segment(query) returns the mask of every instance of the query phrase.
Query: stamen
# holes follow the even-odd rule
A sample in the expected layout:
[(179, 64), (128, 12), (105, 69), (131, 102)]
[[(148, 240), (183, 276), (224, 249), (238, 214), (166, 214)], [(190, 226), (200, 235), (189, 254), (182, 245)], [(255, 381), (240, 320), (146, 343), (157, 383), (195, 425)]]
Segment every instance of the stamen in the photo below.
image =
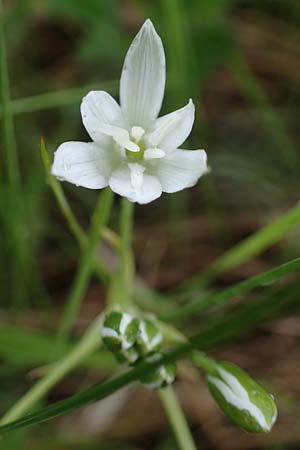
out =
[(145, 150), (144, 155), (145, 160), (158, 159), (162, 158), (165, 156), (165, 152), (162, 150), (158, 148), (147, 148), (149, 149)]
[(139, 143), (139, 142), (145, 133), (145, 130), (141, 127), (137, 126), (133, 126), (131, 129), (131, 133), (130, 134), (132, 139), (137, 143)]
[(123, 142), (122, 144), (126, 150), (136, 153), (140, 152), (140, 147), (135, 143), (129, 140), (127, 142)]

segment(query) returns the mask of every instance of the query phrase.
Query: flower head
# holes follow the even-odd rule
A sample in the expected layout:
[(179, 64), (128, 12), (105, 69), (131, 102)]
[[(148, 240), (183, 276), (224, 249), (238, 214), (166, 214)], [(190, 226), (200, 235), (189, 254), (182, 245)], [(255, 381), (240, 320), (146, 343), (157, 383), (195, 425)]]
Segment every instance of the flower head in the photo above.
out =
[(206, 155), (204, 150), (187, 151), (179, 148), (190, 134), (194, 120), (194, 106), (191, 99), (185, 107), (174, 112), (158, 118), (163, 98), (165, 86), (165, 57), (162, 42), (149, 18), (135, 37), (126, 55), (120, 82), (120, 105), (105, 91), (92, 91), (82, 99), (81, 110), (83, 123), (93, 142), (64, 142), (56, 151), (51, 173), (62, 180), (68, 181), (76, 185), (92, 189), (99, 189), (109, 186), (115, 192), (131, 201), (143, 204), (150, 202), (161, 196), (162, 192), (173, 193), (194, 185), (207, 170)]

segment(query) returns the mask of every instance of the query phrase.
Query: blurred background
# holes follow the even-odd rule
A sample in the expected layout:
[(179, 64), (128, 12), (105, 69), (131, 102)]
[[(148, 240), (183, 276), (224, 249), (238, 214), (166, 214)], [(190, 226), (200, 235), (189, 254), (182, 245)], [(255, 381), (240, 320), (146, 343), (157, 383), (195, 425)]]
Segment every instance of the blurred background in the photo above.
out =
[[(0, 345), (0, 412), (5, 412), (38, 378), (37, 368), (45, 363), (65, 300), (77, 265), (79, 249), (47, 183), (39, 149), (40, 136), (44, 136), (51, 156), (61, 142), (72, 140), (90, 140), (81, 123), (79, 108), (81, 98), (91, 89), (105, 89), (117, 98), (120, 73), (127, 48), (145, 18), (150, 17), (163, 40), (167, 59), (167, 86), (162, 114), (184, 106), (191, 96), (196, 106), (196, 123), (186, 148), (206, 148), (211, 172), (190, 190), (162, 198), (146, 206), (137, 206), (134, 245), (138, 275), (152, 288), (166, 294), (194, 274), (199, 273), (226, 250), (293, 207), (299, 201), (300, 189), (299, 115), (300, 111), (300, 4), (298, 0), (32, 0), (4, 1), (5, 32), (16, 143), (13, 171), (6, 171), (5, 154), (1, 151), (0, 210), (0, 284), (1, 288)], [(274, 318), (273, 307), (265, 306), (263, 319), (244, 333), (242, 320), (226, 342), (221, 337), (210, 353), (240, 365), (277, 396), (280, 413), (278, 424), (269, 436), (254, 437), (237, 430), (221, 413), (210, 397), (199, 373), (187, 363), (180, 363), (176, 389), (182, 402), (199, 449), (297, 449), (300, 445), (300, 362), (299, 277), (293, 276), (276, 286), (246, 296), (225, 309), (234, 319), (235, 309), (262, 299), (272, 305), (279, 299), (281, 305)], [(176, 445), (157, 396), (138, 386), (131, 386), (100, 403), (35, 428), (14, 433), (0, 443), (4, 449), (86, 450), (101, 449), (175, 449)], [(218, 290), (298, 256), (300, 250), (299, 223), (285, 238), (251, 261), (219, 276), (209, 289)], [(47, 396), (46, 403), (59, 400), (105, 378), (115, 366), (108, 356), (106, 368), (94, 358), (59, 383)], [(72, 335), (75, 341), (105, 304), (105, 284), (92, 279)], [(81, 226), (87, 228), (98, 193), (64, 184), (65, 193)], [(212, 321), (222, 321), (224, 310), (217, 309), (182, 326), (195, 333)], [(115, 253), (104, 243), (100, 253), (109, 268), (115, 267)], [(109, 226), (117, 231), (118, 200)], [(187, 289), (184, 293), (189, 301), (195, 294)]]

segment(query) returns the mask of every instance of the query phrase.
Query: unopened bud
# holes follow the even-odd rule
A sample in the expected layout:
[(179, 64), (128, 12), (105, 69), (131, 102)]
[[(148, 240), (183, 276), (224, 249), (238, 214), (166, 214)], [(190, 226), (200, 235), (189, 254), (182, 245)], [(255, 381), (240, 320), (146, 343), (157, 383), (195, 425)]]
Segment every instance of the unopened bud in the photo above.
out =
[(139, 349), (141, 355), (144, 356), (151, 353), (156, 352), (160, 349), (163, 337), (160, 331), (156, 325), (150, 319), (140, 320), (139, 329), (139, 335), (137, 341), (137, 345)]
[[(175, 379), (176, 375), (176, 365), (172, 363), (169, 363), (161, 365), (155, 369), (151, 370), (148, 374), (145, 375), (140, 378), (140, 382), (146, 387), (151, 390), (158, 389), (165, 387), (173, 383)], [(151, 362), (155, 360), (159, 359), (163, 356), (157, 353), (147, 358), (146, 357), (146, 361)]]
[(215, 400), (226, 415), (237, 425), (241, 428), (251, 433), (263, 433), (268, 432), (272, 429), (277, 417), (277, 409), (274, 401), (272, 397), (244, 371), (236, 365), (226, 362), (216, 364), (215, 373), (208, 374), (207, 379), (209, 388)]
[(138, 358), (138, 354), (133, 348), (136, 342), (139, 331), (139, 321), (127, 313), (114, 311), (107, 314), (104, 320), (101, 335), (103, 343), (107, 348), (109, 350), (115, 354), (118, 360), (124, 359), (124, 361), (133, 362)]

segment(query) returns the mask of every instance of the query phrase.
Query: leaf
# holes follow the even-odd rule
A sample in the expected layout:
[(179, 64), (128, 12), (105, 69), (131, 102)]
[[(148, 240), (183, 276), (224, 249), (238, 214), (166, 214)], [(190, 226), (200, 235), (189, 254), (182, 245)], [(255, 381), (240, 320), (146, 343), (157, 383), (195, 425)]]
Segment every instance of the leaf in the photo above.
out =
[(253, 277), (252, 277), (232, 286), (221, 292), (195, 301), (183, 306), (177, 310), (170, 314), (165, 315), (161, 315), (160, 319), (168, 321), (181, 320), (190, 317), (191, 315), (198, 314), (202, 311), (212, 306), (218, 306), (222, 305), (231, 299), (238, 296), (249, 292), (256, 288), (269, 285), (291, 272), (300, 269), (300, 258), (295, 259), (290, 261), (275, 268)]

